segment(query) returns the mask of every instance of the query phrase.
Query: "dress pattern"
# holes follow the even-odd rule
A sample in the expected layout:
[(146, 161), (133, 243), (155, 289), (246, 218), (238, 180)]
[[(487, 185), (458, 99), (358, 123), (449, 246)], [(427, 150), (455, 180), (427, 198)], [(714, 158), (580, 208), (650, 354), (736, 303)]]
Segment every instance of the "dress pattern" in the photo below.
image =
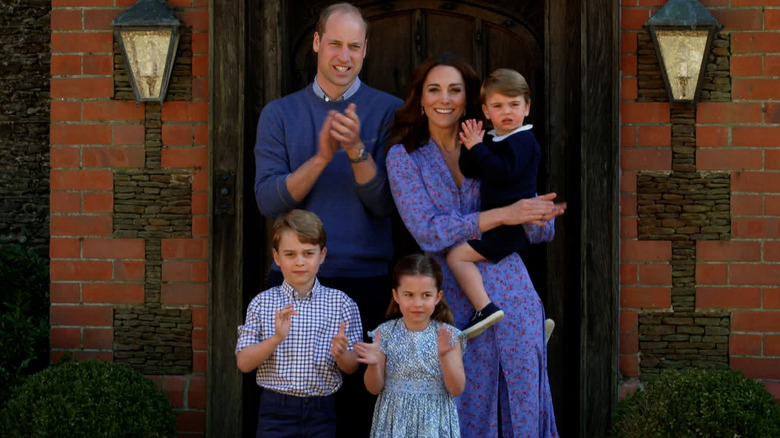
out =
[(444, 324), (450, 331), (453, 342), (460, 339), (460, 331), (449, 325), (433, 320), (423, 331), (417, 332), (408, 330), (400, 318), (382, 323), (376, 330), (369, 332), (370, 338), (375, 338), (377, 332), (380, 333), (380, 349), (386, 356), (385, 385), (376, 402), (371, 433), (371, 438), (460, 438), (457, 410), (453, 396), (446, 390), (438, 354), (437, 343), (439, 328)]
[[(501, 434), (505, 437), (558, 437), (547, 374), (546, 347), (544, 340), (544, 309), (520, 256), (512, 254), (496, 264), (483, 262), (477, 263), (489, 296), (505, 313), (505, 318), (468, 344), (468, 352), (464, 357), (466, 389), (457, 399), (461, 433), (465, 437), (497, 437), (499, 432), (497, 409), (501, 409)], [(441, 265), (444, 275), (444, 294), (454, 314), (456, 327), (465, 327), (473, 308), (458, 285), (446, 263), (445, 256), (449, 249), (469, 239), (479, 239), (479, 181), (466, 178), (460, 188), (456, 185), (443, 157), (435, 143), (430, 142), (409, 154), (402, 145), (395, 145), (389, 151), (386, 163), (392, 193), (403, 222), (422, 249)], [(532, 243), (552, 240), (554, 233), (554, 221), (544, 227), (531, 225), (527, 227), (528, 240)]]

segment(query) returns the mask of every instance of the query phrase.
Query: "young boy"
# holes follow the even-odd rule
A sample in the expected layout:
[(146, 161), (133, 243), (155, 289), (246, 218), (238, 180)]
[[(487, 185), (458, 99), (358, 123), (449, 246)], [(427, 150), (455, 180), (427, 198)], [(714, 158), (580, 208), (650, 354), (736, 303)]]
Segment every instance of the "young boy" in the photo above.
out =
[(249, 304), (245, 324), (238, 327), (239, 335), (236, 348), (237, 367), (244, 373), (257, 369), (256, 380), (261, 390), (257, 437), (301, 436), (336, 437), (336, 416), (333, 395), (342, 384), (341, 372), (353, 374), (358, 368), (357, 356), (352, 350), (354, 343), (362, 341), (362, 327), (357, 305), (343, 292), (320, 285), (316, 276), (326, 254), (326, 236), (321, 220), (313, 213), (301, 210), (293, 210), (275, 221), (272, 240), (274, 262), (280, 267), (284, 280), (281, 286), (272, 288), (258, 294)]
[[(492, 122), (494, 129), (488, 132), (489, 137), (483, 142), (485, 132), (482, 128), (482, 123), (471, 119), (463, 122), (459, 140), (463, 143), (459, 160), (459, 165), (465, 177), (481, 179), (481, 207), (483, 211), (509, 205), (519, 200), (537, 196), (536, 182), (541, 154), (540, 147), (531, 130), (532, 126), (522, 124), (530, 111), (530, 90), (526, 81), (520, 73), (509, 69), (498, 69), (489, 75), (482, 85), (480, 96), (485, 117)], [(456, 279), (475, 309), (468, 326), (463, 329), (463, 334), (470, 339), (477, 336), (504, 317), (503, 311), (491, 301), (484, 287), (481, 274), (475, 262), (488, 260), (493, 263), (497, 263), (510, 254), (517, 252), (522, 254), (529, 244), (523, 225), (503, 226), (485, 232), (480, 240), (470, 240), (452, 249), (447, 256), (447, 262)]]

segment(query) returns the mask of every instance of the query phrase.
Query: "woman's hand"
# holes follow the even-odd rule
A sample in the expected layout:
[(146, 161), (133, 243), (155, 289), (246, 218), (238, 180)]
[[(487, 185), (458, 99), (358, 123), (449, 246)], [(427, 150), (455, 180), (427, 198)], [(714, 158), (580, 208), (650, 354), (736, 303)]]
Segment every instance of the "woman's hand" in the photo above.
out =
[(566, 208), (566, 203), (554, 203), (553, 200), (557, 197), (556, 193), (549, 193), (535, 198), (523, 199), (503, 208), (502, 221), (504, 225), (515, 225), (527, 223), (543, 226), (547, 224), (552, 219), (563, 214)]

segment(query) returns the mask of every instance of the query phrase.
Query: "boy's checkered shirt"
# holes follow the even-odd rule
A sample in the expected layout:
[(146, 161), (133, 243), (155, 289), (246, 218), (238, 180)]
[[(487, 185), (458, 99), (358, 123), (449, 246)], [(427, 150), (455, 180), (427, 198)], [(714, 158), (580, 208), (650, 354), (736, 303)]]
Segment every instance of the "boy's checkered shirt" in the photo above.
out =
[(260, 293), (253, 299), (248, 308), (245, 324), (238, 327), (237, 353), (247, 347), (269, 338), (275, 333), (274, 312), (291, 303), (297, 314), (293, 316), (290, 331), (287, 337), (268, 358), (258, 367), (256, 378), (258, 385), (280, 393), (297, 396), (323, 396), (332, 394), (342, 385), (342, 377), (335, 360), (330, 353), (331, 339), (337, 334), (342, 321), (346, 322), (345, 333), (351, 351), (354, 343), (362, 341), (362, 326), (357, 305), (342, 291), (323, 287), (316, 279), (313, 288), (304, 298), (299, 298), (292, 287), (286, 281), (280, 286), (272, 288)]

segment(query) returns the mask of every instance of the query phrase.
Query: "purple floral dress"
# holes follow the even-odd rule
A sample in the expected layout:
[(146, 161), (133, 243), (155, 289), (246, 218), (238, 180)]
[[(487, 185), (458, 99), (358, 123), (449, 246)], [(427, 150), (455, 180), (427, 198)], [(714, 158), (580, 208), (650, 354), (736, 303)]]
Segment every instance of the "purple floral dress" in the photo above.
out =
[[(492, 301), (505, 312), (505, 317), (481, 335), (470, 341), (464, 359), (466, 378), (466, 391), (456, 399), (462, 437), (497, 437), (499, 429), (497, 408), (501, 407), (501, 430), (504, 437), (558, 437), (546, 367), (546, 348), (544, 338), (544, 308), (519, 255), (513, 253), (497, 264), (486, 262), (478, 263), (486, 289)], [(458, 188), (437, 146), (430, 142), (409, 155), (401, 144), (393, 146), (386, 159), (387, 172), (393, 196), (404, 223), (423, 250), (437, 260), (444, 273), (444, 294), (454, 314), (456, 327), (465, 327), (473, 308), (454, 278), (445, 261), (446, 252), (452, 247), (469, 239), (479, 238), (479, 181), (468, 179)], [(544, 227), (528, 226), (529, 240), (533, 243), (552, 240), (554, 234), (554, 223)]]

